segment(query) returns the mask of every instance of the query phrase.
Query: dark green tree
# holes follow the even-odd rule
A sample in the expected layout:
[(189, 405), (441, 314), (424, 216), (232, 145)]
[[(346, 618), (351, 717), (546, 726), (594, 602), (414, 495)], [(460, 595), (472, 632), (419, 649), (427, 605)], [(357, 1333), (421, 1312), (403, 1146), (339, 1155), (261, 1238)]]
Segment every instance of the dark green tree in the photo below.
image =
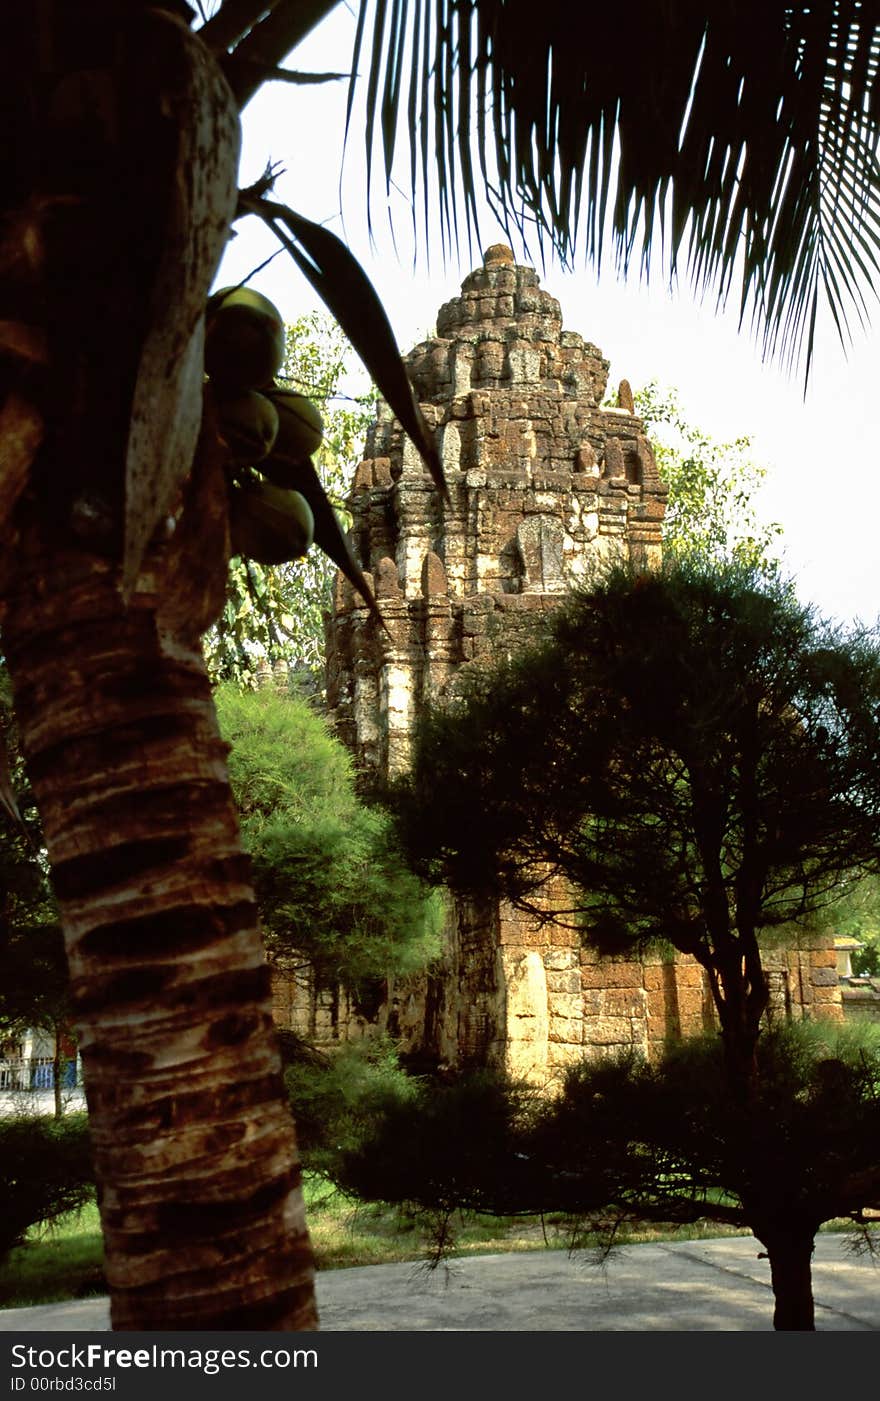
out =
[(880, 846), (880, 638), (869, 632), (844, 634), (795, 601), (786, 582), (734, 563), (722, 568), (693, 560), (669, 563), (653, 575), (621, 568), (553, 614), (545, 644), (486, 673), (472, 672), (464, 697), (424, 723), (412, 773), (400, 796), (406, 839), (427, 870), (456, 887), (490, 890), (533, 912), (547, 883), (563, 876), (571, 895), (569, 911), (551, 914), (576, 926), (604, 953), (635, 950), (661, 940), (694, 957), (705, 970), (721, 1029), (732, 1094), (745, 1103), (754, 1092), (756, 1047), (769, 996), (761, 958), (761, 938), (790, 927), (836, 898), (840, 879), (856, 870), (877, 869)]
[(880, 1198), (880, 1039), (867, 1028), (859, 1032), (813, 1023), (789, 1023), (775, 1027), (759, 1043), (759, 1089), (748, 1106), (731, 1101), (717, 1038), (701, 1038), (668, 1047), (660, 1062), (649, 1065), (636, 1054), (586, 1061), (569, 1069), (554, 1095), (541, 1094), (484, 1072), (445, 1086), (422, 1085), (408, 1101), (389, 1094), (342, 1152), (330, 1156), (330, 1170), (343, 1187), (368, 1199), (407, 1203), (441, 1226), (460, 1210), (502, 1214), (553, 1214), (564, 1222), (569, 1246), (614, 1245), (625, 1225), (648, 1222), (687, 1225), (705, 1221), (751, 1230), (767, 1251), (775, 1300), (774, 1325), (779, 1330), (812, 1330), (815, 1324), (810, 1265), (816, 1233), (823, 1222), (849, 1218), (861, 1232), (854, 1242), (877, 1248), (870, 1212)]
[(672, 1045), (656, 1066), (630, 1059), (608, 1064), (583, 1064), (568, 1075), (559, 1097), (543, 1111), (527, 1152), (548, 1183), (549, 1205), (577, 1217), (616, 1207), (621, 1218), (689, 1223), (701, 1219), (750, 1229), (763, 1246), (770, 1264), (776, 1329), (806, 1331), (815, 1327), (810, 1265), (816, 1233), (823, 1222), (849, 1218), (860, 1227), (865, 1246), (877, 1241), (863, 1212), (880, 1201), (880, 1037), (818, 1024), (788, 1023), (769, 1030), (759, 1042), (757, 1090), (747, 1105), (730, 1098), (718, 1041), (711, 1038)]

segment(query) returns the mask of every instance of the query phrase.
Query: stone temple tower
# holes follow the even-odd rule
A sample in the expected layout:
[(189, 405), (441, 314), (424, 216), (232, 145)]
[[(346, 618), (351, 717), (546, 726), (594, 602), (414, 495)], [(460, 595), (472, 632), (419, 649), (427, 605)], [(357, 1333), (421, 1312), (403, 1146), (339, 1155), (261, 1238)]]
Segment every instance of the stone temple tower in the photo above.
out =
[[(541, 289), (534, 269), (515, 265), (510, 249), (496, 245), (437, 316), (437, 332), (405, 358), (415, 393), (439, 443), (452, 503), (442, 501), (409, 440), (383, 404), (368, 439), (367, 455), (356, 471), (350, 504), (353, 548), (371, 580), (386, 629), (381, 630), (341, 575), (328, 628), (328, 703), (335, 728), (361, 765), (389, 775), (407, 767), (414, 723), (423, 705), (441, 701), (458, 673), (530, 641), (538, 616), (603, 558), (627, 557), (649, 569), (659, 563), (666, 491), (625, 380), (613, 408), (603, 405), (609, 365), (596, 347), (562, 326), (559, 302)], [(695, 1031), (712, 1022), (711, 1002), (699, 967), (683, 957), (652, 963), (598, 960), (570, 931), (533, 923), (509, 907), (457, 902), (451, 907), (445, 966), (428, 980), (390, 988), (382, 1020), (413, 1051), (458, 1064), (470, 1061), (497, 1063), (538, 1080), (593, 1048), (637, 1045), (648, 1051), (672, 1032)], [(792, 983), (812, 970), (795, 956), (779, 969), (779, 998), (802, 1001)]]

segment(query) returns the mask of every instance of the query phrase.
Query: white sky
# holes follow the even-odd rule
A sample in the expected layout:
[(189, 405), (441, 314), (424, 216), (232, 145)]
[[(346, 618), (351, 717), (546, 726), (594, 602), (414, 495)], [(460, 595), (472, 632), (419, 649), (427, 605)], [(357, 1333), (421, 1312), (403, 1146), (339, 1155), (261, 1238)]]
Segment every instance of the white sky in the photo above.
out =
[[(648, 289), (635, 278), (623, 286), (610, 267), (599, 280), (586, 264), (567, 274), (554, 265), (540, 270), (542, 285), (562, 302), (563, 325), (597, 344), (611, 362), (610, 385), (625, 377), (637, 388), (652, 378), (677, 388), (688, 419), (720, 440), (751, 434), (757, 459), (770, 469), (758, 506), (763, 517), (783, 523), (787, 567), (796, 578), (800, 595), (833, 618), (873, 623), (880, 615), (877, 531), (880, 527), (880, 306), (868, 334), (856, 327), (848, 357), (828, 321), (819, 328), (810, 385), (805, 399), (800, 377), (787, 378), (775, 365), (765, 364), (746, 333), (738, 333), (735, 313), (718, 316), (709, 301), (702, 307), (684, 290), (672, 297), (658, 278)], [(341, 195), (339, 184), (347, 84), (299, 87), (278, 83), (266, 86), (245, 111), (241, 185), (257, 179), (269, 159), (283, 163), (286, 172), (276, 186), (276, 198), (343, 237), (376, 287), (403, 352), (426, 335), (441, 304), (457, 293), (464, 275), (482, 260), (477, 248), (444, 266), (438, 242), (428, 265), (421, 252), (414, 266), (409, 203), (401, 193), (392, 192), (396, 250), (378, 197), (373, 204), (373, 245), (367, 231), (362, 118), (353, 122)], [(342, 6), (290, 58), (288, 66), (317, 72), (347, 68), (354, 20)], [(288, 321), (323, 305), (284, 252), (250, 284), (272, 298)], [(275, 240), (255, 219), (244, 220), (221, 268), (218, 286), (239, 280), (275, 250)], [(480, 229), (483, 247), (504, 239), (490, 215)], [(376, 166), (376, 195), (384, 177)]]

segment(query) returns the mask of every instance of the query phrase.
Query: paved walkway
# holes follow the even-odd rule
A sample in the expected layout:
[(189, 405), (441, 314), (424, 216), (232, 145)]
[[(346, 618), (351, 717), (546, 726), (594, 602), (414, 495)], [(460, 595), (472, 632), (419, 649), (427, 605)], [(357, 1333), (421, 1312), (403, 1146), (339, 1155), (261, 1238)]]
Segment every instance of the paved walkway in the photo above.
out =
[[(767, 1261), (758, 1258), (759, 1247), (751, 1236), (703, 1242), (640, 1245), (627, 1248), (601, 1268), (584, 1255), (569, 1257), (564, 1250), (468, 1257), (431, 1272), (417, 1264), (397, 1264), (328, 1271), (318, 1278), (318, 1299), (323, 1331), (772, 1331), (772, 1298)], [(880, 1331), (880, 1268), (865, 1256), (853, 1256), (844, 1235), (819, 1235), (812, 1270), (818, 1329), (828, 1331)], [(98, 1331), (110, 1328), (106, 1298), (0, 1312), (0, 1331)]]

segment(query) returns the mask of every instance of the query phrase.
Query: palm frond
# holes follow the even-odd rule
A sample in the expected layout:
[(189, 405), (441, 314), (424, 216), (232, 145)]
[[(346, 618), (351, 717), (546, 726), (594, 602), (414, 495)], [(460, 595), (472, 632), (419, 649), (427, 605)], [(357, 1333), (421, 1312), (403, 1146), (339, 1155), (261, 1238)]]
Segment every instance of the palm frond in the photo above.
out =
[(224, 5), (204, 29), (204, 38), (217, 54), (226, 54), (223, 66), (240, 107), (244, 107), (266, 80), (267, 72), (277, 68), (310, 31), (336, 7), (338, 0), (265, 0), (260, 4), (246, 0), (226, 0)]
[(353, 71), (363, 62), (367, 96), (366, 135), (368, 154), (380, 146), (387, 179), (402, 139), (396, 122), (405, 115), (414, 201), (421, 195), (427, 223), (434, 191), (442, 241), (457, 243), (462, 206), (470, 237), (480, 195), (521, 235), (534, 220), (567, 261), (584, 235), (586, 256), (602, 261), (607, 230), (617, 264), (626, 272), (636, 256), (646, 268), (653, 253), (671, 279), (683, 268), (698, 291), (711, 291), (721, 303), (738, 286), (741, 317), (752, 322), (768, 354), (809, 369), (816, 313), (823, 295), (843, 338), (877, 289), (880, 254), (880, 9), (875, 0), (827, 0), (822, 4), (769, 0), (718, 0), (713, 5), (631, 0), (624, 23), (613, 7), (573, 7), (558, 0), (362, 0)]
[(258, 215), (267, 223), (339, 324), (397, 418), (417, 448), (439, 491), (449, 497), (434, 435), (416, 401), (390, 323), (371, 282), (346, 246), (329, 230), (304, 218), (285, 205), (244, 193), (240, 197), (240, 210)]

